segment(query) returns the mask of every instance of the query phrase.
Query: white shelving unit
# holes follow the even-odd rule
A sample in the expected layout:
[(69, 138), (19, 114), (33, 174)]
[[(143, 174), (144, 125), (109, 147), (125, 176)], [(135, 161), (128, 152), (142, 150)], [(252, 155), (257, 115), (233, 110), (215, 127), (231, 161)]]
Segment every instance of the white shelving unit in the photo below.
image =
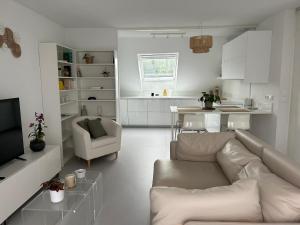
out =
[[(98, 115), (119, 121), (119, 94), (118, 73), (116, 51), (84, 50), (76, 50), (69, 47), (53, 43), (41, 43), (39, 48), (40, 52), (40, 62), (42, 82), (43, 102), (44, 113), (48, 127), (46, 131), (46, 140), (47, 144), (55, 144), (61, 146), (62, 165), (66, 163), (74, 154), (71, 123), (74, 118), (80, 115), (81, 108), (85, 105), (87, 109), (88, 115)], [(83, 61), (83, 56), (87, 53), (94, 56), (94, 64), (87, 64)], [(88, 100), (89, 97), (95, 97), (97, 100)], [(104, 75), (105, 70), (108, 74)]]
[[(82, 75), (77, 77), (78, 87), (78, 97), (79, 107), (81, 108), (85, 106), (89, 115), (99, 115), (105, 117), (112, 118), (118, 121), (119, 107), (118, 101), (119, 97), (119, 87), (118, 83), (117, 62), (117, 57), (116, 51), (88, 50), (81, 50), (76, 52), (76, 56), (77, 62), (76, 67), (79, 72), (76, 73)], [(86, 53), (94, 57), (94, 62), (91, 64), (86, 64), (83, 58)], [(91, 97), (97, 98), (92, 100), (87, 100)], [(105, 71), (109, 74), (104, 74)]]
[[(79, 115), (79, 110), (76, 67), (76, 54), (75, 50), (69, 47), (52, 43), (41, 43), (39, 48), (40, 52), (40, 62), (42, 82), (43, 104), (44, 112), (48, 128), (46, 130), (46, 140), (47, 144), (58, 144), (61, 148), (61, 152), (62, 166), (74, 155), (71, 127), (72, 118), (74, 118)], [(59, 85), (60, 82), (64, 85)]]

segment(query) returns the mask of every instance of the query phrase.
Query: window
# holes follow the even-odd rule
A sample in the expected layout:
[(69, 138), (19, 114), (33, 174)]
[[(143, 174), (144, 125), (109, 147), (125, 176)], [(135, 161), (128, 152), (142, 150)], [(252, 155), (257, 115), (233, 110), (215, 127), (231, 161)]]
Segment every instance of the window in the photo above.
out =
[(140, 77), (141, 75), (141, 81), (175, 81), (177, 77), (178, 54), (179, 53), (161, 53), (155, 54), (157, 53), (153, 54), (138, 54), (138, 58)]

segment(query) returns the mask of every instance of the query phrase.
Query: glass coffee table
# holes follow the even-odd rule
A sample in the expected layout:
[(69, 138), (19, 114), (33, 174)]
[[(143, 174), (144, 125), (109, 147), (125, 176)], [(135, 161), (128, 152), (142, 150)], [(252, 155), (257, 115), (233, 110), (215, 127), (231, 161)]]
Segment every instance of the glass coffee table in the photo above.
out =
[(102, 208), (103, 202), (103, 183), (102, 174), (96, 171), (87, 171), (85, 178), (77, 179), (77, 183), (75, 188), (69, 190), (65, 190), (64, 198), (63, 202), (55, 203), (50, 202), (50, 196), (49, 191), (43, 191), (27, 204), (22, 210), (22, 217), (23, 225), (90, 225), (94, 224), (96, 217)]

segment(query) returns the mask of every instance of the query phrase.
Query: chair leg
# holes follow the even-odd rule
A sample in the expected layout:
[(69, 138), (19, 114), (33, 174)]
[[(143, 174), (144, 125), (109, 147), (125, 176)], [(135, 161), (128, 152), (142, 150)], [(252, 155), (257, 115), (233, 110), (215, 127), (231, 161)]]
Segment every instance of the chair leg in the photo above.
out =
[(119, 159), (118, 158), (118, 152), (115, 152), (115, 160)]
[(87, 165), (89, 169), (91, 165), (91, 160), (87, 160)]

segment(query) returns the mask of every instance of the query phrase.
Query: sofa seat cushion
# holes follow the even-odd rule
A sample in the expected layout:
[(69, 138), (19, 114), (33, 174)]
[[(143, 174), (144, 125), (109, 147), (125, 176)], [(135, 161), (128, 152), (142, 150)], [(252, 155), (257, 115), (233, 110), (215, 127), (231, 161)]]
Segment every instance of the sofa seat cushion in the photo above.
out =
[(94, 139), (92, 139), (92, 144), (91, 142), (92, 148), (96, 148), (101, 147), (112, 144), (117, 143), (118, 140), (117, 137), (109, 136), (104, 136)]
[(247, 179), (238, 181), (232, 185), (216, 187), (203, 190), (195, 189), (192, 190), (172, 187), (152, 187), (150, 192), (151, 204), (151, 211), (153, 215), (152, 225), (182, 225), (189, 220), (209, 221), (238, 222), (258, 222), (262, 221), (262, 216), (259, 196), (259, 192), (256, 180)]
[(300, 189), (293, 185), (282, 179), (276, 175), (270, 172), (268, 168), (260, 162), (254, 161), (246, 165), (239, 175), (241, 179), (247, 179), (249, 178), (257, 180), (259, 186), (261, 198), (262, 210), (265, 222), (300, 222)]
[(217, 153), (217, 160), (227, 177), (232, 183), (238, 180), (239, 180), (238, 175), (245, 165), (246, 165), (251, 161), (256, 160), (261, 161), (259, 157), (252, 153), (248, 151), (248, 149), (240, 142), (236, 139), (230, 139), (223, 148), (222, 150)]
[(212, 187), (228, 185), (230, 184), (218, 164), (214, 162), (190, 162), (186, 161), (166, 160), (156, 160), (154, 167), (154, 171), (153, 186), (160, 186), (177, 187), (191, 189), (204, 189)]
[(227, 141), (235, 137), (235, 134), (231, 132), (222, 132), (218, 133), (206, 133), (202, 134), (194, 133), (182, 133), (178, 135), (178, 143), (176, 149), (176, 159), (180, 160), (197, 161), (216, 161), (216, 153), (223, 148)]

